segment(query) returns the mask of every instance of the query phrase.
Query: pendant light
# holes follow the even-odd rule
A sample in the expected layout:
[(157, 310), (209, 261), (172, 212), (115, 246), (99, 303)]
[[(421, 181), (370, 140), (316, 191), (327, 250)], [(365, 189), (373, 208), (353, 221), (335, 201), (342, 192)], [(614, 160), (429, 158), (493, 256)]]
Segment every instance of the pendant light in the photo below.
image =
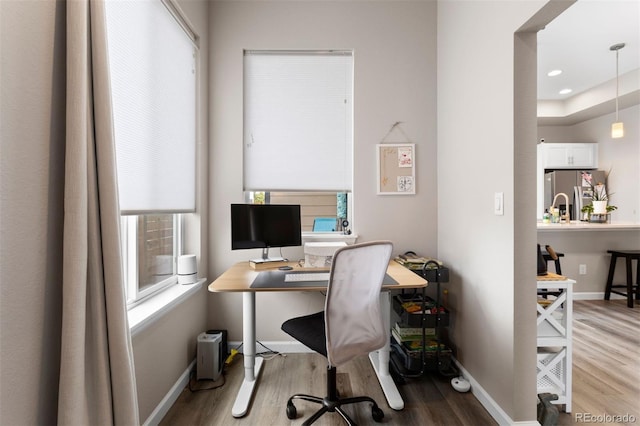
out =
[(618, 61), (619, 50), (625, 47), (625, 43), (619, 43), (611, 46), (609, 50), (617, 52), (616, 53), (616, 114), (615, 121), (612, 125), (611, 130), (611, 134), (612, 138), (622, 138), (624, 135), (624, 129), (623, 122), (619, 121), (618, 114), (619, 104), (618, 106), (619, 98), (619, 71), (618, 67), (619, 59)]

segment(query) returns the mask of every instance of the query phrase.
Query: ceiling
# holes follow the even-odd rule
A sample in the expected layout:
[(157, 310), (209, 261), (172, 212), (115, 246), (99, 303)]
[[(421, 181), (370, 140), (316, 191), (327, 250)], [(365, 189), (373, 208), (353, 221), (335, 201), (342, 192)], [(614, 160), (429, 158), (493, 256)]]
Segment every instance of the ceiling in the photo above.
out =
[[(572, 124), (601, 115), (613, 112), (615, 108), (616, 53), (609, 47), (620, 42), (627, 45), (619, 51), (620, 97), (620, 109), (640, 103), (640, 0), (579, 0), (538, 33), (538, 112), (540, 124)], [(563, 70), (562, 74), (549, 78), (546, 73), (556, 69)], [(557, 92), (566, 88), (572, 89), (571, 93), (562, 95)]]

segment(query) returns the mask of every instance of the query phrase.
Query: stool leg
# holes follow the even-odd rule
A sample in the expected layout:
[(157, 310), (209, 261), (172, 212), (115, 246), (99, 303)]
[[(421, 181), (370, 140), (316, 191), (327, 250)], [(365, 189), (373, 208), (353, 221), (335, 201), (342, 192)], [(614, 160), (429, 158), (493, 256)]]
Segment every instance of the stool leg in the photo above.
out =
[(556, 272), (558, 275), (562, 275), (560, 261), (558, 257), (554, 262), (555, 264), (555, 268)]
[(610, 265), (606, 286), (604, 299), (606, 300), (610, 300), (611, 291), (612, 287), (615, 268), (617, 259), (617, 255), (612, 253), (611, 258)]
[(632, 309), (634, 305), (633, 296), (633, 289), (632, 266), (632, 260), (631, 256), (626, 256), (626, 269), (627, 291), (627, 306)]
[(637, 268), (636, 275), (636, 300), (640, 302), (640, 258), (636, 258), (636, 264)]

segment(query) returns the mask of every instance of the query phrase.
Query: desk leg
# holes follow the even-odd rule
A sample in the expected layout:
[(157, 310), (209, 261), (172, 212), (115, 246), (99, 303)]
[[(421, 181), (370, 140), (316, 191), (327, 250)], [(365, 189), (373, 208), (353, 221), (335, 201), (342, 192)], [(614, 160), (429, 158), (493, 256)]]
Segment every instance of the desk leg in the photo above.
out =
[(247, 412), (257, 381), (264, 360), (260, 357), (256, 359), (256, 339), (255, 333), (256, 325), (255, 302), (255, 292), (243, 292), (243, 356), (245, 376), (237, 395), (232, 410), (233, 417), (243, 417)]
[[(377, 376), (382, 389), (390, 407), (395, 410), (402, 410), (404, 407), (404, 402), (389, 371), (390, 340), (390, 336), (388, 333), (386, 346), (375, 352), (370, 352), (369, 357)], [(380, 301), (383, 320), (385, 324), (390, 325), (390, 294), (387, 290), (380, 293)]]

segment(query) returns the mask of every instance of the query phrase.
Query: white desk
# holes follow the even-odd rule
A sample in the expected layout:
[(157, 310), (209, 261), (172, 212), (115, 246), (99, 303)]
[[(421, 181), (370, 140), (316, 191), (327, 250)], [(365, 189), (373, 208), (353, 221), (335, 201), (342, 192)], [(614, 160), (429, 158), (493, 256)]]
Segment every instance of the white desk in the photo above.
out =
[[(272, 291), (325, 291), (327, 286), (309, 287), (274, 287), (250, 288), (259, 272), (251, 269), (248, 262), (241, 262), (231, 267), (207, 287), (212, 292), (243, 292), (243, 320), (244, 378), (231, 411), (234, 417), (242, 417), (247, 413), (249, 404), (256, 387), (258, 377), (264, 361), (261, 357), (256, 357), (256, 338), (255, 334), (256, 324), (255, 298), (257, 292)], [(378, 351), (368, 354), (389, 405), (393, 410), (400, 410), (404, 408), (404, 402), (389, 372), (390, 339), (386, 346)], [(397, 285), (384, 285), (380, 297), (382, 308), (382, 313), (386, 322), (390, 322), (390, 302), (389, 289), (398, 290), (423, 287), (427, 286), (427, 281), (408, 269), (391, 260), (386, 273), (396, 281)], [(296, 270), (303, 270), (294, 261), (289, 264)]]

